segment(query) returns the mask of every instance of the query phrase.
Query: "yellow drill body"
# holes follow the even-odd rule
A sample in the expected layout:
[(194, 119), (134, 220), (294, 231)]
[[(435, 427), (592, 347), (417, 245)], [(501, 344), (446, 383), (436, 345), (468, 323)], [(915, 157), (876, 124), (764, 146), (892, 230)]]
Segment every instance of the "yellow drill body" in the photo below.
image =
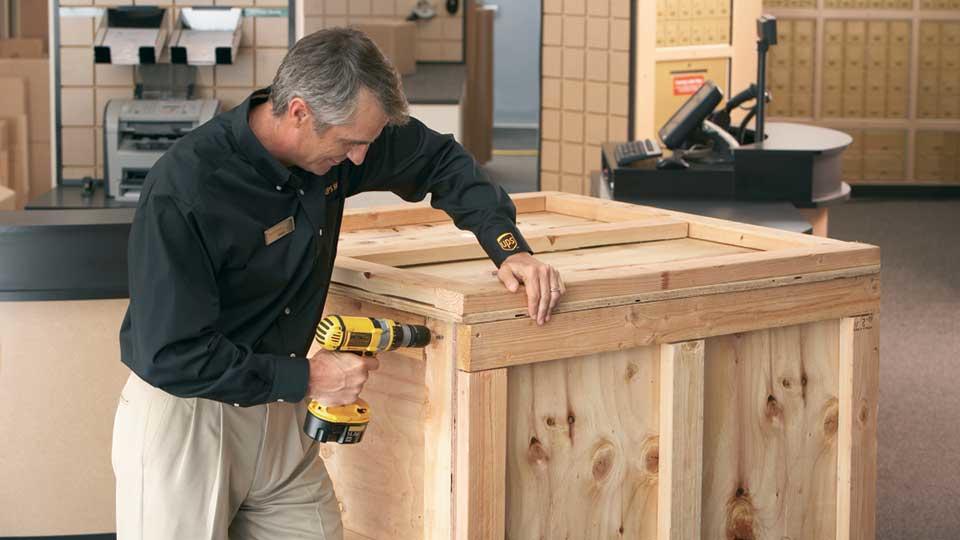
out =
[[(318, 325), (315, 339), (324, 350), (372, 355), (402, 347), (424, 347), (430, 342), (430, 332), (425, 326), (400, 324), (390, 319), (331, 315), (324, 318)], [(365, 401), (359, 400), (353, 404), (329, 407), (314, 401), (310, 401), (303, 430), (314, 439), (320, 442), (334, 442), (349, 444), (360, 442), (370, 419), (370, 407)]]

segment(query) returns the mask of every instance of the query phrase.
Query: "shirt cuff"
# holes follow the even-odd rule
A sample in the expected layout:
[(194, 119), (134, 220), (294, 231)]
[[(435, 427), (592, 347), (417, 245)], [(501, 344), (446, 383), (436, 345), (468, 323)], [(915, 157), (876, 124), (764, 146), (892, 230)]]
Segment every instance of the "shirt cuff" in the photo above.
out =
[(281, 401), (291, 403), (297, 403), (303, 400), (307, 391), (309, 376), (309, 364), (307, 358), (295, 357), (291, 358), (283, 357), (277, 357), (275, 364), (275, 370), (271, 392), (268, 398), (268, 402)]
[(514, 223), (505, 223), (503, 224), (495, 224), (487, 226), (479, 239), (481, 245), (494, 264), (499, 268), (505, 259), (514, 254), (524, 252), (534, 254)]

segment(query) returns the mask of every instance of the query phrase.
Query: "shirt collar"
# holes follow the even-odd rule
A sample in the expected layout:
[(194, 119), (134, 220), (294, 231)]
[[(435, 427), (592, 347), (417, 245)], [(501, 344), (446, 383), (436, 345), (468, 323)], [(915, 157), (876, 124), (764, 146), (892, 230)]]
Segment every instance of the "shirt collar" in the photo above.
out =
[(293, 176), (293, 171), (282, 164), (266, 150), (249, 126), (249, 115), (251, 108), (261, 104), (267, 101), (270, 88), (266, 87), (255, 91), (239, 106), (232, 110), (232, 130), (243, 155), (265, 179), (277, 186), (282, 186), (287, 184)]

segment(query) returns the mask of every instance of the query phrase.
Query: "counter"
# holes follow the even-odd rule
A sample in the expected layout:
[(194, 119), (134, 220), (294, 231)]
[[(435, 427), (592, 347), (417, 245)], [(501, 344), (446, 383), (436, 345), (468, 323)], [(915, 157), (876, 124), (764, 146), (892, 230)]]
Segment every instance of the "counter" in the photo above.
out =
[(0, 459), (0, 537), (98, 534), (114, 531), (113, 477), (110, 458), (113, 416), (119, 394), (129, 372), (119, 359), (118, 332), (127, 304), (126, 245), (133, 208), (102, 210), (59, 210), (0, 213), (0, 412), (0, 432), (6, 437)]

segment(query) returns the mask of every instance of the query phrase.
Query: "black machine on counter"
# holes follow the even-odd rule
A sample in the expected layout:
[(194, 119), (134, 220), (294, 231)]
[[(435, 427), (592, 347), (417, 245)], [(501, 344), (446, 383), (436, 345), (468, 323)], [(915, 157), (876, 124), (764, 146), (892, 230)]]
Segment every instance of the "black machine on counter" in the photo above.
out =
[[(765, 91), (766, 82), (765, 57), (769, 46), (776, 43), (776, 20), (770, 16), (762, 16), (757, 20), (758, 48), (758, 82), (730, 99), (718, 110), (724, 93), (709, 79), (674, 113), (658, 132), (664, 151), (661, 159), (642, 159), (624, 166), (623, 150), (616, 143), (606, 143), (602, 149), (602, 168), (615, 199), (648, 198), (704, 198), (770, 200), (781, 200), (807, 205), (845, 197), (850, 190), (841, 180), (841, 153), (852, 141), (851, 137), (839, 131), (801, 124), (765, 122), (765, 102), (772, 98)], [(732, 125), (731, 113), (751, 101), (757, 102), (737, 125)], [(746, 129), (751, 120), (755, 120), (756, 130)]]

